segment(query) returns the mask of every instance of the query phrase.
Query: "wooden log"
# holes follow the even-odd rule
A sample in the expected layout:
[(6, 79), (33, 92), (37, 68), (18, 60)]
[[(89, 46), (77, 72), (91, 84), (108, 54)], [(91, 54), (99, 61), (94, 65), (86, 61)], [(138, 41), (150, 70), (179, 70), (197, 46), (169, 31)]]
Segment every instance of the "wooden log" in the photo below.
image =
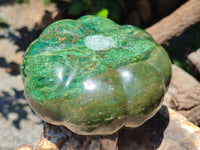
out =
[(200, 95), (199, 97), (200, 89), (200, 84), (198, 84), (198, 85), (191, 88), (187, 90), (183, 90), (178, 92), (172, 96), (171, 103), (172, 108), (180, 113), (186, 117), (190, 121), (194, 123), (195, 125), (200, 126)]
[(46, 149), (48, 148), (54, 150), (118, 150), (117, 144), (118, 138), (118, 133), (115, 133), (111, 135), (101, 136), (89, 136), (79, 135), (70, 131), (70, 130), (62, 126), (57, 126), (47, 123), (44, 124), (44, 129), (42, 137), (39, 144), (37, 145), (36, 150)]
[(169, 40), (180, 35), (185, 29), (196, 23), (200, 21), (200, 0), (190, 0), (184, 4), (170, 15), (166, 17), (157, 23), (146, 29), (146, 31), (150, 33), (158, 44), (164, 44)]
[(190, 54), (188, 56), (186, 61), (191, 67), (195, 72), (197, 72), (199, 78), (200, 80), (200, 49), (196, 50), (198, 51), (193, 52)]
[(164, 101), (164, 105), (165, 105), (171, 108), (172, 106), (171, 107), (172, 96), (178, 92), (183, 90), (185, 91), (195, 86), (199, 85), (198, 79), (197, 81), (193, 76), (192, 76), (179, 67), (175, 65), (172, 65), (172, 78), (170, 84), (170, 85), (166, 94), (165, 93)]

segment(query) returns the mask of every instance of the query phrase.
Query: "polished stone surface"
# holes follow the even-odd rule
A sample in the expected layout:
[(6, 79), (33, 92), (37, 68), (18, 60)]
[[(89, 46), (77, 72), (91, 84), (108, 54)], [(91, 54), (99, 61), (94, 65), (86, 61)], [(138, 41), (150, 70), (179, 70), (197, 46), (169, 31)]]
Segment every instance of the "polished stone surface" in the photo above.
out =
[(50, 123), (58, 125), (64, 125), (74, 132), (87, 135), (102, 134), (111, 134), (115, 132), (123, 126), (134, 127), (139, 126), (151, 117), (157, 112), (161, 105), (163, 96), (169, 84), (171, 76), (171, 65), (167, 54), (163, 48), (154, 42), (151, 36), (146, 32), (138, 28), (128, 25), (121, 26), (106, 18), (95, 16), (84, 16), (77, 20), (68, 19), (55, 22), (46, 28), (38, 39), (35, 40), (29, 47), (25, 55), (22, 66), (22, 76), (25, 87), (25, 95), (30, 104), (37, 113), (45, 120)]

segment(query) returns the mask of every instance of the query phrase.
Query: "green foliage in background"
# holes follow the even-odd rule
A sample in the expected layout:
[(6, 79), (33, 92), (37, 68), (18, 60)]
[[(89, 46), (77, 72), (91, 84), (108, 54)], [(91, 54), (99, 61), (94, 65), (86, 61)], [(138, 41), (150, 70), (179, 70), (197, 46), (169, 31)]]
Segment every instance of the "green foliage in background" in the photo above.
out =
[[(68, 3), (68, 7), (67, 5), (66, 9), (69, 16), (78, 18), (84, 15), (90, 14), (94, 15), (95, 14), (105, 17), (108, 17), (115, 21), (119, 23), (122, 19), (123, 14), (122, 10), (125, 10), (125, 2), (122, 0), (44, 0), (41, 2), (45, 5), (48, 5), (52, 3), (59, 3), (63, 2)], [(30, 1), (28, 0), (15, 0), (16, 3), (27, 3)]]
[(105, 17), (107, 18), (109, 13), (108, 9), (103, 8), (103, 9), (99, 11), (96, 15), (100, 16)]
[(74, 0), (71, 4), (69, 8), (68, 14), (72, 16), (76, 16), (88, 14), (96, 14), (101, 16), (108, 17), (115, 21), (120, 22), (122, 16), (121, 15), (121, 10), (125, 8), (125, 4), (123, 0), (87, 0)]
[(24, 3), (28, 4), (29, 2), (29, 0), (15, 0), (15, 3)]
[(8, 28), (9, 27), (8, 23), (5, 23), (7, 22), (3, 19), (5, 18), (0, 17), (0, 28)]

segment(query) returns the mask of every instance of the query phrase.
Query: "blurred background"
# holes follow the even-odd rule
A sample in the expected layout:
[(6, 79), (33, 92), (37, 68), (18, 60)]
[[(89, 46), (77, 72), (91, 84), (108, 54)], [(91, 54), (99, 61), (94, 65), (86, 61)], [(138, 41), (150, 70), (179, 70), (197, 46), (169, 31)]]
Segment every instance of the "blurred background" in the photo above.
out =
[[(20, 67), (24, 53), (31, 42), (39, 36), (43, 29), (53, 22), (57, 20), (68, 18), (76, 19), (84, 15), (91, 14), (95, 14), (110, 18), (120, 24), (130, 24), (145, 29), (172, 13), (176, 9), (185, 3), (187, 0), (92, 0), (14, 0), (0, 0), (0, 136), (0, 149), (4, 150), (9, 149), (13, 149), (22, 144), (28, 144), (33, 145), (39, 141), (41, 131), (42, 133), (43, 122), (30, 108), (27, 103), (24, 96), (22, 83), (20, 73)], [(178, 37), (173, 39), (162, 45), (167, 51), (171, 59), (172, 63), (177, 65), (182, 68), (192, 76), (198, 80), (200, 79), (198, 74), (191, 69), (186, 62), (187, 56), (192, 52), (197, 50), (200, 46), (200, 23), (196, 23)]]

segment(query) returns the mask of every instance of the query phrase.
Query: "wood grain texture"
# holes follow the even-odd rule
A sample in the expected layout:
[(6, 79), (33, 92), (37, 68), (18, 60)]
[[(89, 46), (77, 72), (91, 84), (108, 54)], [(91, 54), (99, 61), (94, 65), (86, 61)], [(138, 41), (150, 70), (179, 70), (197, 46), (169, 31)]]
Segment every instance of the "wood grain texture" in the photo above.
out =
[(196, 23), (200, 21), (200, 0), (190, 0), (184, 4), (170, 15), (164, 18), (160, 21), (157, 23), (146, 29), (146, 31), (150, 33), (158, 44), (163, 44), (167, 42), (169, 40), (180, 35), (185, 29)]
[(190, 53), (192, 54), (189, 54), (186, 61), (195, 72), (197, 72), (198, 77), (200, 80), (200, 49), (196, 50), (197, 51)]

